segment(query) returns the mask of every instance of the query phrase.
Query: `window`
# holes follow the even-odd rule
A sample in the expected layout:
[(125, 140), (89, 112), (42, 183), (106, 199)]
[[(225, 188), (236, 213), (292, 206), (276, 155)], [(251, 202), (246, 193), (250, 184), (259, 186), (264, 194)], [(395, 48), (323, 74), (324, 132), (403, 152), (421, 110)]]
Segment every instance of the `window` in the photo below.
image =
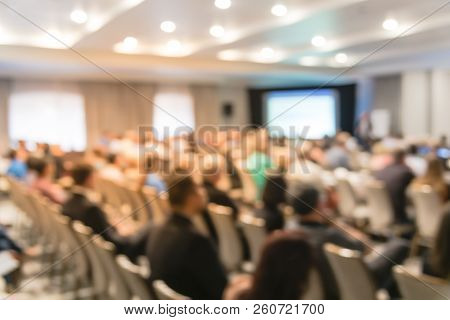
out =
[(193, 100), (191, 95), (186, 88), (177, 88), (167, 87), (158, 89), (154, 98), (154, 102), (156, 105), (153, 109), (153, 127), (158, 138), (164, 138), (170, 136), (174, 136), (191, 131), (195, 124), (193, 106)]
[(50, 144), (59, 144), (64, 151), (83, 151), (86, 147), (86, 129), (83, 97), (75, 88), (56, 85), (44, 85), (20, 84), (15, 86), (10, 97), (9, 106), (9, 136), (12, 143), (16, 143), (19, 140), (24, 140), (31, 143), (42, 142)]

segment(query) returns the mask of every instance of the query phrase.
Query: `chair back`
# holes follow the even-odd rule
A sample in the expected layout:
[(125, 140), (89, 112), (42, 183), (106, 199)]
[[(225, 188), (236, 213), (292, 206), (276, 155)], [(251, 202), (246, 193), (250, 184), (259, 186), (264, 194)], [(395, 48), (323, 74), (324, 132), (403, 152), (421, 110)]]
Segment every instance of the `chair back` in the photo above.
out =
[(450, 282), (437, 278), (425, 275), (414, 275), (407, 271), (401, 266), (395, 266), (393, 269), (395, 278), (398, 285), (402, 298), (408, 300), (445, 300), (450, 299)]
[(93, 239), (94, 244), (94, 248), (101, 261), (105, 272), (106, 272), (108, 280), (108, 293), (110, 298), (117, 300), (125, 300), (130, 299), (132, 295), (124, 279), (115, 259), (115, 246), (110, 242), (106, 241), (99, 236), (95, 236)]
[(86, 226), (78, 221), (76, 221), (71, 224), (80, 243), (80, 247), (85, 251), (89, 261), (91, 273), (92, 282), (95, 296), (100, 299), (104, 299), (108, 297), (109, 280), (101, 260), (96, 251), (92, 242), (92, 235), (93, 237), (92, 229)]
[(361, 253), (357, 251), (342, 248), (330, 243), (325, 243), (324, 248), (325, 254), (331, 267), (339, 288), (341, 299), (348, 300), (372, 300), (376, 298), (376, 288), (370, 272), (362, 259)]
[(351, 185), (348, 180), (340, 178), (337, 179), (336, 189), (339, 197), (338, 202), (338, 208), (341, 215), (346, 218), (350, 218), (350, 219), (354, 217), (354, 212), (357, 206), (356, 196), (353, 190)]
[(226, 269), (230, 271), (239, 269), (240, 266), (243, 259), (243, 253), (242, 244), (234, 221), (232, 216), (232, 212), (231, 208), (226, 207), (214, 204), (208, 204), (208, 210), (217, 233), (219, 245), (219, 254), (222, 262)]
[(153, 187), (144, 186), (142, 190), (147, 206), (150, 207), (153, 224), (158, 225), (163, 224), (166, 220), (168, 216), (168, 213), (162, 205), (162, 201), (159, 198), (161, 197)]
[(441, 219), (443, 211), (443, 205), (436, 192), (433, 191), (431, 187), (426, 185), (427, 186), (423, 186), (418, 190), (411, 190), (411, 195), (414, 206), (416, 210), (416, 223), (418, 232), (421, 237), (427, 239), (432, 239), (436, 236)]
[(267, 235), (265, 226), (265, 222), (263, 219), (254, 217), (249, 215), (243, 215), (240, 222), (241, 223), (243, 232), (247, 240), (249, 245), (250, 251), (251, 262), (256, 266), (259, 261), (261, 250), (266, 239)]
[(131, 299), (136, 300), (151, 300), (152, 298), (147, 283), (146, 279), (149, 276), (144, 274), (143, 267), (135, 264), (130, 261), (125, 255), (119, 255), (116, 257), (116, 261), (120, 269), (122, 275), (125, 280), (131, 294)]
[(176, 292), (172, 289), (162, 280), (156, 280), (153, 282), (153, 286), (157, 299), (160, 300), (190, 300), (190, 298)]
[(393, 225), (394, 221), (394, 212), (391, 201), (385, 186), (383, 182), (377, 181), (372, 181), (367, 184), (366, 188), (367, 192), (368, 212), (369, 224), (372, 231), (382, 233), (391, 226)]

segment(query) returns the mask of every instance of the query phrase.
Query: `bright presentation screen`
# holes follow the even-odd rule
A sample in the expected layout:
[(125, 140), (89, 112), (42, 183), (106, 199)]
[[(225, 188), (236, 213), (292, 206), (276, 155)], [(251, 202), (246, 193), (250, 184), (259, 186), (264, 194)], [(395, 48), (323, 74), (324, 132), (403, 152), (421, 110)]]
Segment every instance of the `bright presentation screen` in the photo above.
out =
[(326, 135), (331, 136), (335, 135), (336, 131), (337, 117), (338, 91), (330, 89), (322, 89), (314, 91), (310, 90), (274, 91), (266, 93), (265, 98), (265, 121), (272, 135), (283, 135), (290, 138), (295, 138), (301, 135), (307, 139), (318, 139), (322, 138)]

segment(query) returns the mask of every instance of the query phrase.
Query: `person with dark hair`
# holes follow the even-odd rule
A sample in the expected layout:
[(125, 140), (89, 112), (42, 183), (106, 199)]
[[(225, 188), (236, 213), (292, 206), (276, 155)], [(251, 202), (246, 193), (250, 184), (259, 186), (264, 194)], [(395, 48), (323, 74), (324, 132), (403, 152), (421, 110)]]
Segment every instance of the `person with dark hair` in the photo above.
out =
[(422, 176), (417, 178), (412, 181), (411, 186), (412, 189), (419, 189), (423, 186), (430, 186), (433, 191), (437, 194), (443, 203), (447, 202), (449, 198), (449, 188), (446, 182), (444, 175), (444, 170), (443, 166), (441, 162), (438, 158), (434, 157), (430, 157), (427, 161), (427, 166), (426, 173)]
[(236, 220), (239, 210), (234, 200), (229, 197), (227, 193), (219, 189), (217, 185), (220, 179), (222, 173), (217, 163), (213, 160), (202, 170), (203, 184), (207, 193), (209, 202), (228, 207), (232, 209), (232, 215)]
[(62, 208), (62, 213), (70, 218), (81, 222), (92, 229), (95, 234), (100, 234), (104, 239), (113, 243), (117, 247), (118, 252), (123, 253), (132, 258), (144, 252), (144, 248), (148, 231), (146, 227), (132, 236), (124, 236), (120, 234), (120, 228), (124, 224), (119, 224), (116, 226), (111, 225), (107, 219), (106, 215), (101, 208), (93, 192), (95, 181), (95, 174), (94, 169), (91, 165), (82, 163), (76, 165), (72, 170), (72, 177), (74, 184), (71, 191), (71, 197), (64, 204)]
[(255, 216), (256, 216), (265, 220), (266, 231), (270, 232), (284, 227), (284, 220), (283, 213), (279, 207), (286, 202), (286, 196), (285, 189), (287, 188), (287, 184), (283, 176), (278, 173), (274, 173), (266, 172), (267, 179), (265, 187), (263, 192), (262, 199), (263, 207), (255, 210)]
[(374, 252), (369, 255), (372, 247), (371, 241), (366, 235), (351, 227), (342, 223), (332, 222), (322, 211), (322, 206), (319, 192), (313, 188), (307, 188), (294, 198), (292, 203), (297, 220), (291, 228), (301, 230), (309, 236), (309, 239), (317, 254), (317, 263), (319, 272), (321, 276), (326, 299), (339, 299), (339, 294), (338, 287), (331, 268), (326, 258), (323, 248), (324, 243), (332, 243), (341, 247), (366, 253), (366, 262), (380, 288), (386, 288), (392, 295), (396, 295), (396, 288), (391, 273), (391, 269), (394, 264), (400, 264), (407, 256), (409, 250), (407, 242), (401, 239), (394, 238), (388, 241), (379, 252)]
[(309, 274), (314, 264), (313, 251), (304, 234), (296, 231), (279, 231), (272, 234), (267, 240), (263, 248), (260, 260), (253, 276), (245, 276), (237, 278), (227, 289), (224, 295), (225, 299), (233, 300), (237, 299), (260, 300), (296, 300), (301, 299), (308, 289)]
[(63, 204), (66, 199), (66, 195), (61, 187), (53, 183), (52, 179), (53, 173), (53, 169), (50, 163), (43, 159), (37, 158), (33, 162), (31, 169), (36, 173), (36, 177), (31, 184), (31, 188), (39, 192), (45, 197), (58, 204)]
[(112, 153), (111, 153), (106, 156), (106, 165), (102, 168), (100, 170), (100, 174), (103, 178), (117, 182), (122, 182), (125, 180), (125, 176), (122, 170), (122, 159), (120, 155)]
[(211, 241), (196, 230), (191, 220), (203, 212), (206, 202), (204, 192), (193, 180), (190, 176), (183, 174), (177, 174), (168, 181), (168, 190), (169, 200), (173, 213), (165, 223), (152, 229), (147, 246), (147, 255), (152, 272), (149, 281), (162, 280), (171, 288), (177, 292), (193, 299), (220, 299), (227, 282), (227, 278), (218, 256), (216, 249)]
[(395, 222), (399, 224), (409, 223), (410, 222), (407, 216), (406, 209), (406, 191), (411, 181), (414, 179), (414, 175), (410, 168), (405, 163), (405, 152), (402, 150), (398, 150), (393, 153), (393, 163), (390, 164), (383, 169), (375, 173), (374, 175), (376, 179), (382, 181), (385, 185), (393, 206), (395, 217)]
[(9, 165), (6, 172), (6, 175), (13, 177), (19, 180), (25, 180), (27, 173), (27, 167), (24, 161), (18, 157), (18, 152), (17, 154), (16, 150), (11, 149), (8, 153), (8, 159), (10, 160)]
[(431, 251), (428, 251), (424, 259), (423, 272), (430, 275), (445, 279), (450, 281), (450, 207), (448, 204), (442, 216), (438, 231)]

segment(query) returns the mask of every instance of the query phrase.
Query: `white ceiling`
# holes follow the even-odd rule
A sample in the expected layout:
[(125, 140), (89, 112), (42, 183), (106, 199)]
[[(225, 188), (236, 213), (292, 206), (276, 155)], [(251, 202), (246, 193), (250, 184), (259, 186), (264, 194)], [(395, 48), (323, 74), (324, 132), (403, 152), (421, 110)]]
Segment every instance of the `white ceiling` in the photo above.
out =
[[(392, 73), (406, 68), (449, 67), (450, 43), (450, 4), (430, 15), (449, 0), (233, 0), (230, 9), (222, 10), (214, 6), (214, 0), (0, 0), (0, 76), (38, 77), (108, 78), (105, 69), (124, 80), (203, 81), (238, 83), (257, 85), (278, 85), (323, 82), (334, 78), (351, 65), (357, 65), (337, 79), (344, 82), (365, 74)], [(87, 22), (80, 24), (73, 22), (70, 17), (72, 11), (77, 9), (87, 12)], [(400, 26), (394, 31), (385, 31), (381, 25), (386, 18), (396, 19)], [(289, 12), (281, 18), (271, 14), (271, 6), (282, 3)], [(222, 25), (226, 35), (216, 39), (208, 33), (211, 25)], [(176, 23), (176, 30), (171, 33), (162, 32), (159, 25), (167, 19)], [(120, 43), (127, 37), (134, 37), (138, 41), (136, 46), (127, 50)], [(311, 39), (319, 34), (328, 41), (319, 49), (311, 44)], [(336, 53), (345, 53), (349, 60), (344, 63), (335, 62)], [(171, 40), (179, 41), (180, 48), (169, 50), (167, 44)], [(409, 29), (407, 33), (385, 45), (389, 40)]]

